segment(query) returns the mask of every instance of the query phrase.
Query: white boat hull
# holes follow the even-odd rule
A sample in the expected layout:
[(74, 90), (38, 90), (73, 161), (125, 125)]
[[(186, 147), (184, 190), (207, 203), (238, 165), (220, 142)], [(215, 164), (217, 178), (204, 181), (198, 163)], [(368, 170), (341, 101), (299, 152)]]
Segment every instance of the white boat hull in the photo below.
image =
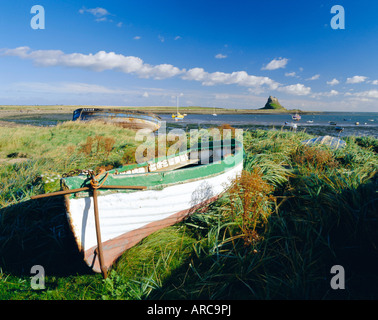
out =
[[(213, 201), (227, 189), (234, 178), (240, 174), (243, 168), (243, 162), (217, 175), (194, 181), (190, 181), (165, 187), (161, 190), (148, 190), (125, 193), (116, 193), (99, 196), (98, 203), (105, 265), (108, 269), (122, 253), (153, 232), (167, 226), (172, 225), (182, 220), (189, 214)], [(96, 232), (92, 197), (73, 199), (66, 197), (69, 222), (79, 247), (84, 254), (84, 258), (88, 265), (96, 272), (101, 272), (95, 253), (97, 246)]]

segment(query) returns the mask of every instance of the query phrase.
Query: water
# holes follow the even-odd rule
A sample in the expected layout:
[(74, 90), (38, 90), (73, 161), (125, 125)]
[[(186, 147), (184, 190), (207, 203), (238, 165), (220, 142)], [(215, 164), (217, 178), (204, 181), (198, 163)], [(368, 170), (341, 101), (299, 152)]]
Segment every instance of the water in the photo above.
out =
[[(221, 114), (216, 116), (211, 115), (193, 114), (189, 114), (182, 120), (176, 121), (172, 120), (171, 115), (160, 115), (164, 121), (183, 127), (196, 124), (202, 127), (213, 126), (218, 126), (225, 123), (234, 126), (245, 128), (254, 128), (269, 129), (274, 128), (279, 129), (282, 127), (285, 129), (292, 129), (293, 124), (297, 125), (297, 130), (304, 130), (310, 134), (323, 135), (327, 134), (335, 136), (372, 136), (378, 139), (378, 113), (338, 113), (328, 113), (301, 115), (302, 119), (299, 121), (293, 121), (290, 114), (278, 114), (274, 115), (260, 114), (244, 114), (240, 115), (236, 114), (226, 115)], [(337, 128), (343, 128), (342, 132), (335, 129)], [(336, 125), (331, 125), (330, 122), (336, 123)]]
[[(372, 136), (378, 139), (378, 113), (364, 113), (350, 112), (348, 113), (335, 112), (327, 113), (302, 115), (301, 121), (292, 121), (290, 114), (276, 114), (272, 115), (262, 114), (235, 114), (219, 115), (189, 114), (182, 120), (176, 121), (172, 119), (171, 114), (159, 114), (163, 121), (167, 121), (167, 127), (197, 127), (199, 126), (203, 128), (225, 124), (246, 129), (253, 129), (257, 128), (262, 129), (278, 129), (282, 128), (292, 130), (291, 125), (295, 123), (298, 131), (304, 130), (309, 133), (314, 135), (349, 136)], [(11, 121), (18, 123), (42, 126), (53, 126), (59, 123), (72, 120), (72, 114), (44, 114), (42, 115), (31, 115), (19, 116), (1, 120)], [(336, 127), (344, 128), (342, 132), (337, 131)], [(335, 122), (337, 125), (330, 125), (330, 122)], [(310, 124), (306, 121), (312, 121)], [(355, 125), (358, 121), (359, 125)]]

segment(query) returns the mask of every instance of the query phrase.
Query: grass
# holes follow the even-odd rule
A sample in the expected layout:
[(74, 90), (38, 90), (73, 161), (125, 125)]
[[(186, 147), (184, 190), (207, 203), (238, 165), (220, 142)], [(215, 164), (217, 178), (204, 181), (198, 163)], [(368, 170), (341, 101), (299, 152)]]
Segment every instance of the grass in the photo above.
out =
[[(40, 224), (38, 205), (27, 202), (31, 195), (45, 192), (46, 184), (53, 190), (59, 187), (53, 176), (79, 169), (119, 165), (131, 156), (126, 152), (135, 146), (133, 132), (107, 125), (68, 123), (49, 128), (17, 127), (12, 133), (0, 127), (0, 158), (5, 159), (0, 168), (1, 193), (0, 198), (0, 258), (0, 299), (81, 300), (124, 299), (378, 299), (378, 278), (377, 153), (377, 140), (373, 138), (348, 137), (346, 148), (334, 151), (324, 147), (304, 147), (299, 143), (310, 136), (303, 132), (274, 131), (256, 130), (243, 133), (246, 155), (243, 175), (228, 192), (202, 212), (196, 212), (184, 222), (157, 232), (126, 252), (113, 267), (108, 278), (104, 281), (100, 275), (88, 273), (73, 264), (74, 254), (66, 251), (73, 239), (57, 236), (65, 233), (64, 215), (57, 214)], [(37, 264), (37, 257), (28, 256), (28, 246), (41, 246), (43, 264), (46, 268), (46, 290), (32, 290), (30, 286), (30, 265), (23, 263), (23, 268), (9, 268), (5, 259), (16, 246), (20, 246), (14, 264), (25, 261)], [(335, 291), (330, 288), (331, 267), (336, 264), (344, 266), (346, 274), (346, 289)], [(39, 240), (32, 243), (21, 243), (17, 240), (24, 236), (33, 226), (39, 229)], [(63, 261), (72, 266), (64, 273), (54, 273), (52, 268)], [(26, 161), (10, 164), (9, 154), (26, 156)], [(50, 239), (53, 251), (43, 245), (43, 239)]]

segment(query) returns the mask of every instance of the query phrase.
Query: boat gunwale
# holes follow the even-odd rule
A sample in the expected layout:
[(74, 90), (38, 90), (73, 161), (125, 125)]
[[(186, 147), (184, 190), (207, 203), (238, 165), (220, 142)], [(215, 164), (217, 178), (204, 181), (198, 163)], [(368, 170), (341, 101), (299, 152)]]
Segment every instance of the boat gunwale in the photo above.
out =
[[(146, 185), (148, 190), (160, 190), (168, 186), (186, 183), (191, 181), (195, 181), (218, 175), (230, 170), (244, 160), (244, 150), (240, 145), (240, 150), (236, 149), (230, 164), (227, 157), (215, 162), (185, 168), (185, 167), (178, 170), (171, 170), (155, 172), (151, 172), (124, 174), (114, 174), (116, 168), (108, 171), (109, 175), (103, 186), (112, 185), (117, 181), (116, 185), (131, 185), (128, 183), (122, 183), (121, 180), (130, 181), (140, 178), (147, 178), (137, 184), (132, 183), (132, 185)], [(90, 180), (87, 175), (79, 175), (60, 179), (62, 184), (69, 189), (73, 189), (86, 186)], [(139, 192), (134, 190), (117, 190), (105, 191), (101, 190), (99, 195), (117, 192)], [(71, 194), (69, 198), (85, 197), (88, 192), (80, 192), (80, 194)], [(176, 182), (169, 182), (169, 178), (172, 176), (181, 176)], [(106, 173), (100, 175), (99, 182), (104, 178)], [(179, 154), (183, 155), (193, 150), (193, 149), (188, 150)], [(202, 173), (210, 170), (210, 174)], [(148, 161), (140, 165), (141, 167), (143, 164), (148, 165)], [(197, 151), (203, 149), (196, 148)], [(109, 182), (110, 179), (114, 182)]]
[(106, 112), (115, 113), (121, 113), (126, 114), (131, 113), (129, 114), (145, 115), (153, 118), (161, 122), (162, 118), (158, 115), (150, 112), (146, 112), (137, 110), (125, 109), (121, 109), (101, 108), (79, 108), (73, 111), (74, 116), (75, 114), (80, 112), (79, 116), (76, 118), (78, 119), (81, 117), (84, 112), (94, 112), (99, 114), (102, 113), (108, 113)]

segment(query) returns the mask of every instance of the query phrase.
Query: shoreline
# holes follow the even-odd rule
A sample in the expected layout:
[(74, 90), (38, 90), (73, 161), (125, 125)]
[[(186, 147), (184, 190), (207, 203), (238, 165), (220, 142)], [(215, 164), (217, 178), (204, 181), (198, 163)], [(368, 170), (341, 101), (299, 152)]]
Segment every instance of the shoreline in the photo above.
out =
[[(39, 114), (52, 113), (56, 114), (65, 113), (73, 113), (73, 111), (79, 108), (107, 108), (136, 110), (154, 113), (167, 114), (176, 113), (178, 107), (170, 106), (145, 106), (141, 107), (133, 106), (104, 106), (70, 105), (57, 105), (35, 106), (13, 105), (0, 105), (0, 119), (4, 117), (29, 114)], [(290, 110), (246, 109), (223, 108), (215, 108), (215, 112), (218, 114), (260, 114), (267, 115), (272, 114), (276, 115), (281, 114), (289, 114), (298, 113), (304, 115), (313, 115), (326, 113), (321, 111), (304, 111), (296, 109)], [(188, 106), (187, 107), (183, 106), (179, 108), (180, 113), (193, 114), (214, 114), (214, 108), (210, 107)]]

